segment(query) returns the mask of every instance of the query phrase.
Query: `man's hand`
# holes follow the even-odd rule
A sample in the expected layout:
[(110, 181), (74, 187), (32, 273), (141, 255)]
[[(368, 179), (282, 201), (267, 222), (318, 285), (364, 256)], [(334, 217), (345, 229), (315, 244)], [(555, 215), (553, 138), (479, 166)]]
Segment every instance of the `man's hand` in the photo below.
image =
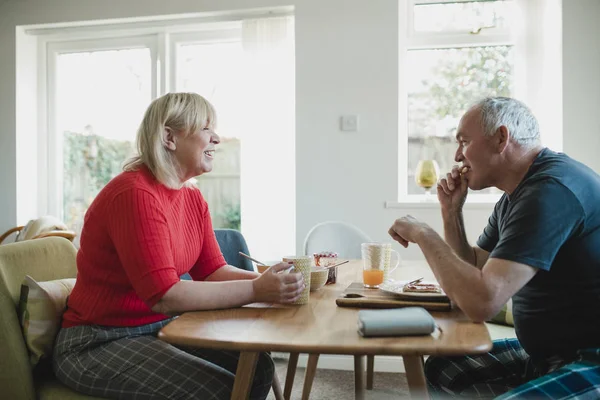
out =
[(265, 271), (260, 276), (253, 280), (254, 297), (256, 302), (281, 303), (292, 303), (300, 298), (306, 284), (301, 273), (289, 273), (281, 272), (293, 266), (288, 263), (282, 262), (271, 267)]
[(388, 232), (392, 238), (406, 248), (409, 243), (417, 243), (420, 237), (427, 229), (432, 229), (426, 224), (421, 222), (409, 215), (396, 220)]
[(468, 188), (466, 175), (462, 174), (459, 166), (455, 165), (445, 178), (440, 179), (437, 186), (437, 196), (443, 211), (454, 213), (458, 213), (461, 212), (467, 196)]

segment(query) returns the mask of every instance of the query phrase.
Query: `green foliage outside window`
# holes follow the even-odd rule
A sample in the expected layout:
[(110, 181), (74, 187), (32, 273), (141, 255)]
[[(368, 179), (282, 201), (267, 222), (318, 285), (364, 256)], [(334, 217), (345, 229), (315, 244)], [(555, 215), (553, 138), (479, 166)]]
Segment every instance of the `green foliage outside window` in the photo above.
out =
[[(133, 144), (128, 141), (115, 140), (92, 134), (85, 134), (73, 132), (64, 132), (63, 141), (63, 219), (69, 228), (79, 231), (83, 224), (84, 214), (98, 193), (110, 180), (121, 172), (123, 164), (133, 153)], [(209, 200), (209, 206), (215, 207), (217, 217), (213, 223), (215, 228), (227, 228), (240, 230), (241, 224), (241, 219), (239, 194), (232, 198), (230, 195), (227, 201), (220, 201), (224, 197), (219, 193), (223, 186), (218, 185), (205, 187), (203, 195), (207, 196), (211, 192), (212, 196), (220, 200)], [(229, 157), (225, 154), (220, 160), (223, 165), (234, 161), (239, 162), (239, 154), (233, 152)], [(240, 147), (238, 141), (233, 141), (236, 148)], [(239, 186), (239, 177), (233, 184)], [(227, 148), (227, 143), (223, 147)]]
[(115, 176), (121, 172), (123, 163), (132, 153), (132, 143), (128, 141), (122, 141), (109, 139), (96, 135), (86, 135), (74, 132), (64, 132), (63, 139), (63, 201), (64, 221), (70, 228), (75, 229), (81, 228), (84, 214), (99, 191)]
[(510, 47), (504, 46), (489, 46), (487, 47), (475, 47), (447, 50), (458, 53), (461, 57), (450, 57), (451, 62), (441, 62), (437, 65), (435, 75), (437, 80), (430, 82), (426, 82), (432, 99), (431, 110), (433, 118), (440, 119), (448, 115), (460, 117), (473, 102), (488, 96), (510, 96), (513, 70)]
[[(454, 156), (456, 149), (455, 132), (459, 119), (473, 102), (489, 96), (511, 96), (514, 71), (513, 49), (509, 46), (485, 46), (443, 49), (410, 50), (410, 62), (423, 63), (422, 76), (414, 77), (419, 80), (418, 89), (408, 94), (408, 122), (409, 138), (408, 167), (409, 171), (408, 194), (419, 194), (424, 191), (414, 183), (414, 170), (419, 160), (431, 158), (437, 161), (442, 172), (449, 171), (455, 163)], [(496, 189), (486, 189), (485, 192), (493, 193)], [(432, 60), (436, 60), (434, 64), (428, 64)]]
[(224, 211), (219, 214), (222, 219), (224, 224), (223, 228), (226, 228), (240, 230), (241, 226), (241, 218), (240, 203), (234, 205), (230, 204), (226, 205)]

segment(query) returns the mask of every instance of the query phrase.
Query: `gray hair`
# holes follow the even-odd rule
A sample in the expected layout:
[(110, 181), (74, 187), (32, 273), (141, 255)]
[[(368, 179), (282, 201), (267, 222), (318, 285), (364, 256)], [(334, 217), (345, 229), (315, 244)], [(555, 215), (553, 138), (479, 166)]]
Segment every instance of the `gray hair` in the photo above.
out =
[(518, 100), (506, 97), (488, 97), (476, 103), (474, 107), (479, 109), (483, 131), (485, 135), (490, 136), (494, 134), (500, 126), (504, 126), (508, 129), (513, 140), (524, 146), (533, 146), (541, 144), (539, 126), (537, 120), (531, 111), (525, 104)]
[(159, 182), (172, 189), (178, 189), (185, 185), (180, 182), (178, 167), (171, 151), (164, 144), (164, 131), (168, 128), (177, 133), (183, 132), (186, 136), (197, 132), (206, 127), (213, 128), (216, 123), (216, 114), (213, 106), (203, 97), (195, 93), (168, 93), (154, 100), (148, 107), (138, 130), (136, 139), (137, 155), (127, 161), (123, 167), (124, 171), (138, 170), (141, 165), (145, 165), (153, 174)]

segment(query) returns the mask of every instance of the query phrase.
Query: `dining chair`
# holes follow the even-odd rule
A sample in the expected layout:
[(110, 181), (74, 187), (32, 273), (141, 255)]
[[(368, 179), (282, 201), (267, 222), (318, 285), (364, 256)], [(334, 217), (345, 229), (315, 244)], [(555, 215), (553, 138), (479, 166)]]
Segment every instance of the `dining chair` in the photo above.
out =
[[(362, 259), (361, 244), (367, 242), (372, 242), (372, 239), (358, 227), (352, 224), (342, 221), (326, 221), (317, 224), (309, 231), (304, 240), (304, 255), (312, 255), (317, 252), (328, 251), (336, 252), (341, 259)], [(374, 369), (374, 356), (368, 354), (367, 359), (367, 370), (366, 389), (373, 389)], [(360, 364), (355, 362), (355, 366)], [(315, 371), (310, 371), (314, 375)]]
[[(216, 229), (214, 230), (217, 241), (227, 264), (232, 265), (238, 268), (245, 270), (257, 272), (252, 262), (239, 254), (240, 251), (246, 254), (249, 254), (248, 246), (241, 232), (233, 229)], [(181, 279), (188, 280), (192, 279), (190, 275), (187, 273), (181, 276)]]
[(249, 255), (248, 247), (244, 237), (241, 232), (233, 229), (215, 229), (214, 232), (224, 257), (227, 263), (241, 269), (251, 271), (257, 272), (252, 262), (239, 254), (240, 251)]
[(309, 255), (323, 251), (332, 251), (338, 253), (338, 257), (348, 259), (361, 259), (361, 243), (370, 242), (372, 241), (370, 237), (356, 226), (346, 222), (340, 221), (325, 221), (314, 226), (307, 234), (304, 241), (304, 254)]

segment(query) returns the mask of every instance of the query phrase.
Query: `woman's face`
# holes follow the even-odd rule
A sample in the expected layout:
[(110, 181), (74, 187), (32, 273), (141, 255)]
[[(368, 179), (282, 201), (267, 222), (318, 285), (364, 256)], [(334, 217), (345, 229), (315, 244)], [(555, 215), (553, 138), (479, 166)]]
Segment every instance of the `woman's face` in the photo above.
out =
[(174, 141), (176, 146), (174, 154), (179, 166), (182, 176), (181, 175), (182, 182), (211, 171), (213, 167), (213, 160), (215, 152), (215, 146), (220, 143), (220, 138), (212, 129), (208, 127), (186, 136), (183, 132), (176, 134)]

